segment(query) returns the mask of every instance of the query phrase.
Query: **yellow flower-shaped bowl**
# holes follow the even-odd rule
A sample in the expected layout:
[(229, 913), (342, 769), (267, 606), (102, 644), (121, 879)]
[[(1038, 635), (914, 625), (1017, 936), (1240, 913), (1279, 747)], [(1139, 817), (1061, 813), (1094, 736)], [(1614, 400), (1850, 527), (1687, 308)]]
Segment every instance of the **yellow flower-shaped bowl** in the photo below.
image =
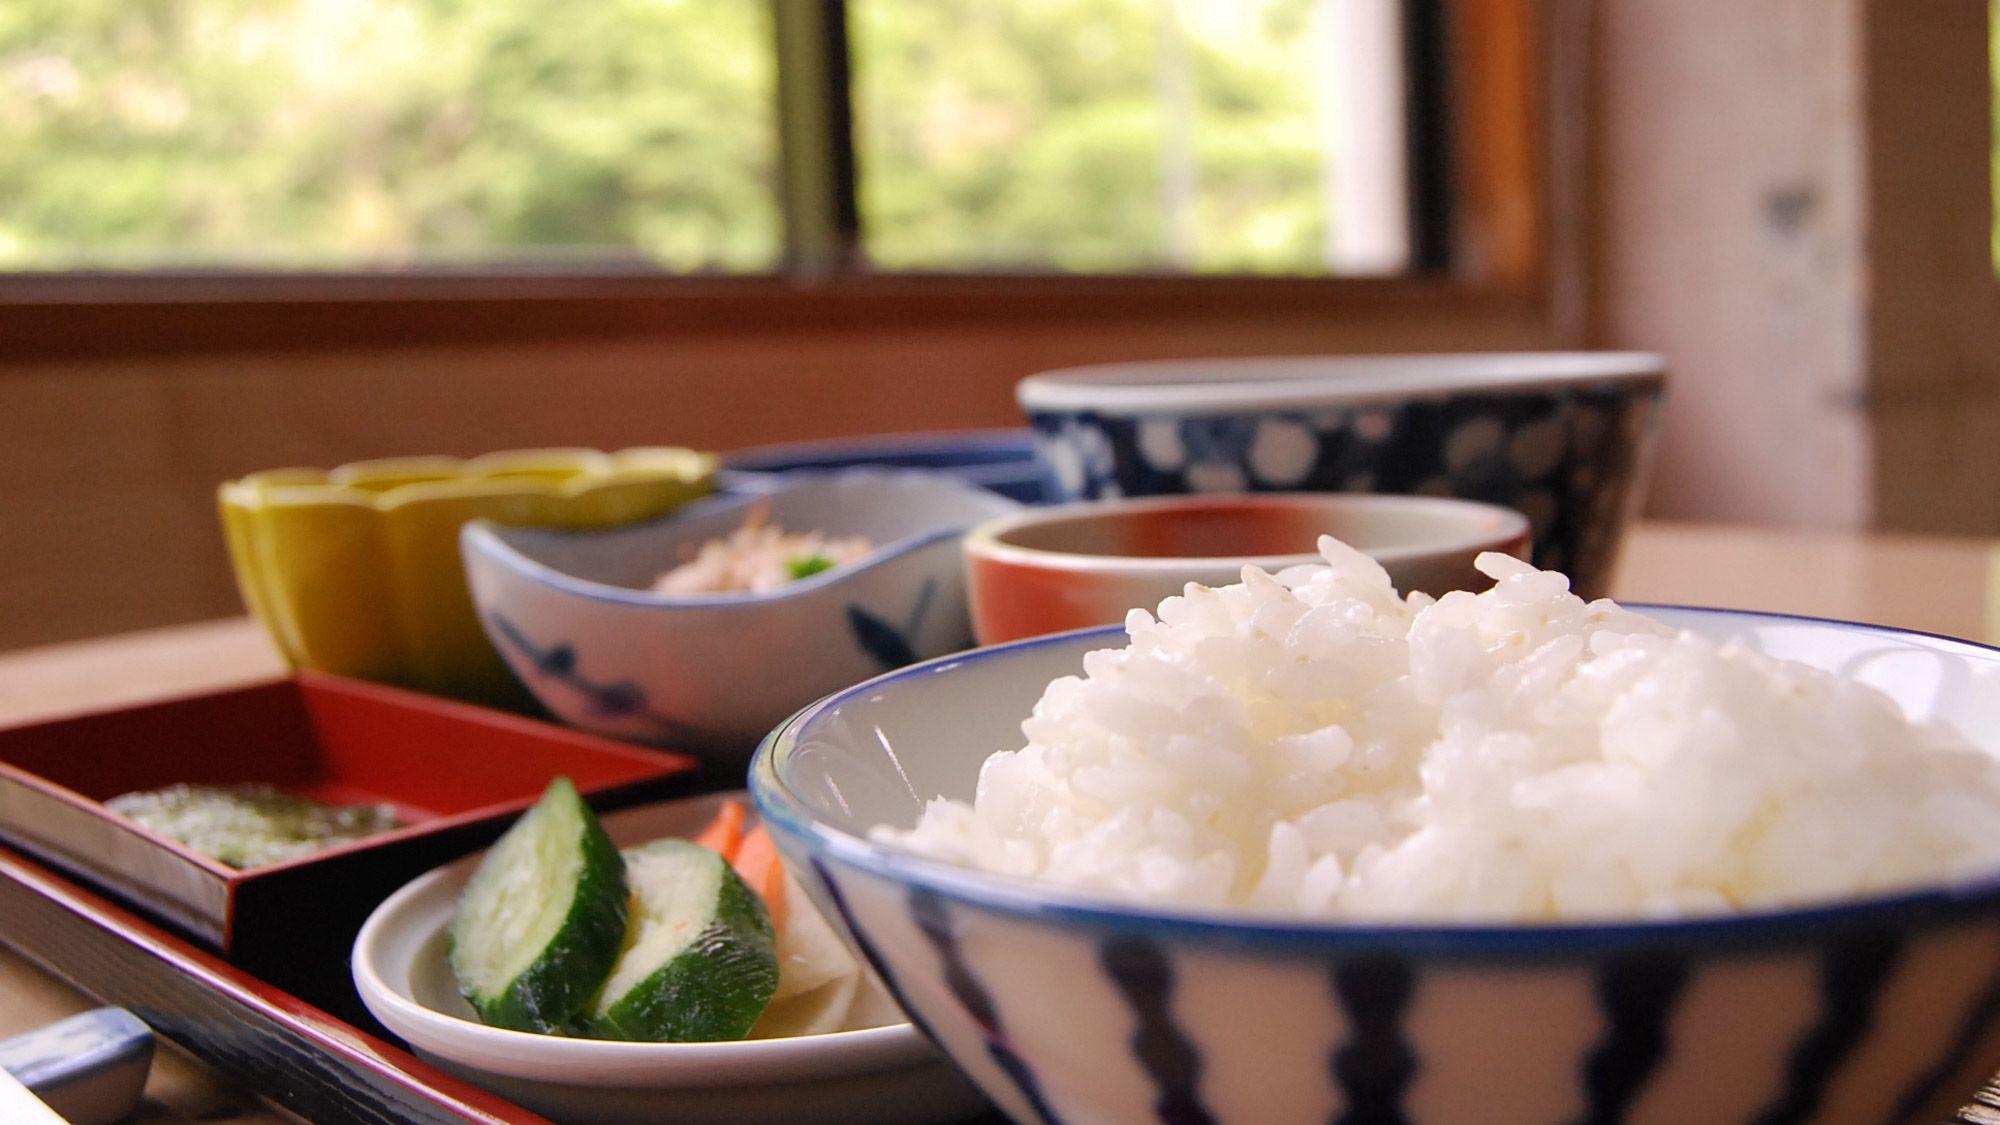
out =
[(501, 452), (470, 459), (423, 457), (356, 462), (328, 470), (289, 468), (256, 473), (220, 486), (219, 503), (230, 555), (245, 602), (291, 665), (396, 684), (510, 709), (533, 710), (535, 705), (484, 636), (467, 588), (458, 548), (458, 528), (469, 519), (484, 518), (501, 524), (581, 530), (603, 528), (655, 517), (714, 489), (715, 457), (674, 446), (606, 452), (583, 449), (544, 449)]

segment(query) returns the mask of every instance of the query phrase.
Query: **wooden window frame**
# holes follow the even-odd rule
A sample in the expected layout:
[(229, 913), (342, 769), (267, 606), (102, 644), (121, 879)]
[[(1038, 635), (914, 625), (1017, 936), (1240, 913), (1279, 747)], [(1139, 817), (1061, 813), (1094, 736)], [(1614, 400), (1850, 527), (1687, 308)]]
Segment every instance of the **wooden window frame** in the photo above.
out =
[[(1453, 192), (1450, 267), (1396, 278), (1299, 278), (1199, 275), (1056, 276), (877, 273), (856, 270), (842, 224), (855, 222), (836, 192), (796, 197), (814, 170), (786, 169), (788, 207), (808, 221), (813, 233), (788, 232), (792, 262), (776, 276), (673, 276), (645, 271), (416, 270), (396, 273), (176, 272), (0, 275), (0, 361), (17, 364), (199, 354), (316, 352), (963, 325), (1028, 327), (1090, 321), (1295, 319), (1516, 314), (1548, 324), (1553, 341), (1572, 336), (1582, 317), (1568, 309), (1580, 284), (1579, 162), (1587, 0), (1404, 0), (1444, 20), (1452, 83), (1443, 106), (1450, 141), (1445, 164)], [(780, 34), (825, 15), (839, 0), (778, 0)], [(779, 96), (812, 101), (809, 86)]]

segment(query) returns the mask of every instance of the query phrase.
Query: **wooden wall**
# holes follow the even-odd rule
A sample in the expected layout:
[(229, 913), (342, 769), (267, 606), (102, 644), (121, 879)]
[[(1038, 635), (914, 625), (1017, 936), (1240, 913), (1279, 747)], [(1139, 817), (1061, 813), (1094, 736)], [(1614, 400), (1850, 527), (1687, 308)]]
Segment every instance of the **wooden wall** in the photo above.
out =
[(880, 432), (1021, 425), (1012, 384), (1034, 371), (1076, 363), (1203, 354), (1545, 347), (1552, 342), (1532, 312), (1456, 313), (1452, 319), (1278, 317), (996, 327), (706, 334), (594, 344), (444, 348), (0, 365), (0, 650), (240, 612), (213, 509), (216, 485), (247, 472), (287, 465), (326, 467), (356, 459), (422, 453), (471, 455), (490, 450), (555, 445), (613, 448), (643, 444), (679, 444), (720, 451), (768, 442)]
[(1590, 310), (1594, 342), (1669, 352), (1676, 376), (1650, 510), (1654, 515), (1761, 523), (2000, 535), (2000, 295), (1992, 258), (1992, 88), (1987, 0), (1601, 0), (1596, 11)]
[(1859, 526), (1869, 521), (1870, 423), (1865, 406), (1867, 257), (1858, 3), (1845, 0), (1604, 0), (1597, 19), (1592, 316), (1596, 342), (1664, 351), (1674, 363), (1665, 431), (1649, 511), (1667, 517), (1817, 526)]
[(1990, 239), (1994, 223), (1990, 163), (1993, 140), (1985, 0), (1926, 0), (1920, 3), (1881, 1), (1868, 5), (1867, 50), (1871, 288), (1868, 333), (1876, 469), (1873, 493), (1877, 524), (1907, 530), (2000, 534), (2000, 282), (1996, 282)]
[[(777, 334), (749, 324), (557, 343), (264, 352), (183, 350), (165, 358), (0, 360), (0, 649), (238, 612), (211, 505), (216, 483), (255, 469), (424, 452), (463, 454), (523, 446), (681, 443), (720, 451), (764, 442), (884, 431), (1018, 425), (1011, 385), (1032, 371), (1079, 362), (1180, 355), (1604, 345), (1663, 350), (1675, 373), (1650, 513), (1669, 517), (1825, 527), (1868, 526), (2000, 535), (2000, 294), (1990, 265), (1985, 0), (1542, 0), (1536, 34), (1591, 48), (1544, 73), (1542, 154), (1554, 171), (1541, 220), (1549, 252), (1530, 302), (1394, 311), (1280, 309), (1034, 321), (820, 326)], [(1482, 259), (1512, 260), (1476, 222), (1467, 248)], [(1527, 23), (1496, 17), (1494, 37), (1526, 33)], [(1470, 148), (1490, 164), (1521, 147)]]

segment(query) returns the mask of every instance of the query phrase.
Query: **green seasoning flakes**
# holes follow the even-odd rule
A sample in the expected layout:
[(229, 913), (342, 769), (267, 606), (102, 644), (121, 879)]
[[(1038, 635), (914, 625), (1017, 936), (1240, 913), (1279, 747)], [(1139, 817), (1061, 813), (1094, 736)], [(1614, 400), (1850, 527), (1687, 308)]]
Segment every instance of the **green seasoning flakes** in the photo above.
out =
[(177, 784), (166, 788), (122, 795), (105, 802), (107, 808), (230, 866), (245, 869), (280, 862), (400, 827), (402, 822), (388, 804), (333, 806), (262, 784), (219, 786)]
[(787, 560), (786, 568), (793, 581), (833, 568), (836, 564), (833, 559), (823, 554), (814, 554)]

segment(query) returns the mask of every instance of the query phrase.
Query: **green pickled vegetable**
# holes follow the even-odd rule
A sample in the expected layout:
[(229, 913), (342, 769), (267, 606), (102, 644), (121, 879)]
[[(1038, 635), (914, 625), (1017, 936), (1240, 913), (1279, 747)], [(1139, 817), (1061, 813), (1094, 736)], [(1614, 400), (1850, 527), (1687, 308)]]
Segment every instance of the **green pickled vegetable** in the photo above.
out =
[(557, 1033), (567, 1031), (617, 962), (627, 926), (630, 898), (623, 857), (568, 778), (556, 778), (539, 801), (490, 849), (461, 895), (451, 926), (448, 958), (461, 991), (485, 1023), (517, 1030)]
[(770, 1002), (778, 983), (779, 971), (772, 923), (766, 906), (720, 855), (686, 839), (662, 839), (624, 852), (634, 901), (623, 953), (583, 1021), (588, 1034), (607, 1039), (690, 1042), (743, 1039)]

